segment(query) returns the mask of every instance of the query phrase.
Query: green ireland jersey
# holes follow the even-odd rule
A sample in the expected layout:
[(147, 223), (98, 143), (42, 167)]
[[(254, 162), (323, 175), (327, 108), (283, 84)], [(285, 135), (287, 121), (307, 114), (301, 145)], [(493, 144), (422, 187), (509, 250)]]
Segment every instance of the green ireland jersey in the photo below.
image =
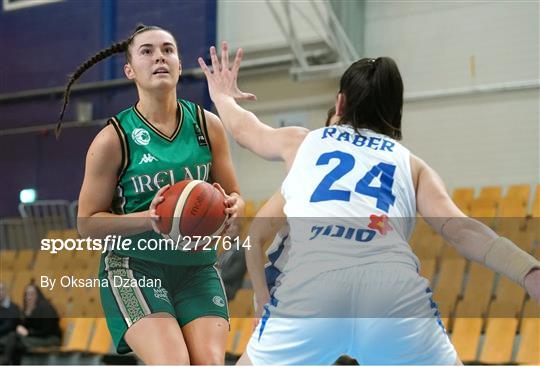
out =
[[(117, 214), (125, 214), (147, 210), (160, 187), (187, 179), (193, 179), (209, 181), (212, 160), (211, 149), (203, 108), (189, 101), (179, 100), (177, 114), (177, 128), (171, 136), (164, 135), (134, 107), (127, 109), (109, 120), (120, 138), (122, 153), (122, 162), (111, 212)], [(114, 248), (115, 252), (123, 255), (166, 264), (183, 265), (201, 265), (214, 263), (216, 259), (215, 251), (182, 251), (182, 245), (178, 249), (164, 248), (150, 250), (146, 245), (141, 248), (137, 243), (146, 243), (150, 239), (158, 240), (163, 238), (158, 234), (151, 231), (127, 237), (132, 240), (130, 251)]]

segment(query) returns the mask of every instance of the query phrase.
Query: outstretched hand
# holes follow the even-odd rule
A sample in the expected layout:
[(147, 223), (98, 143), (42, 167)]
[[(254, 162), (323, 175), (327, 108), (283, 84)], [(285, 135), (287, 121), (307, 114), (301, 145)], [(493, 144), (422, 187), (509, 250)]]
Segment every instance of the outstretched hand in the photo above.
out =
[(241, 48), (237, 51), (235, 59), (231, 68), (229, 68), (229, 51), (227, 42), (223, 41), (221, 48), (221, 63), (218, 57), (215, 46), (210, 47), (210, 54), (212, 65), (212, 72), (208, 67), (203, 59), (199, 56), (198, 62), (207, 80), (210, 96), (214, 103), (221, 97), (231, 97), (237, 100), (256, 100), (256, 95), (249, 93), (244, 93), (238, 88), (237, 79), (243, 54), (243, 50)]

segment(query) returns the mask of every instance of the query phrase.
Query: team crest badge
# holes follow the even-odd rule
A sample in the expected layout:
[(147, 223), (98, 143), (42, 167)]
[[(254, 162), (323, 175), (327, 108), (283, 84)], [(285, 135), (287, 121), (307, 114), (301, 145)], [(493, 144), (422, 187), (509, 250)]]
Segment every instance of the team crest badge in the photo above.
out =
[(222, 297), (218, 296), (214, 296), (212, 300), (214, 304), (215, 304), (220, 307), (224, 307), (225, 305), (225, 303)]
[(134, 142), (139, 145), (148, 145), (150, 141), (150, 135), (147, 130), (140, 128), (136, 128), (138, 129), (133, 130), (131, 136)]

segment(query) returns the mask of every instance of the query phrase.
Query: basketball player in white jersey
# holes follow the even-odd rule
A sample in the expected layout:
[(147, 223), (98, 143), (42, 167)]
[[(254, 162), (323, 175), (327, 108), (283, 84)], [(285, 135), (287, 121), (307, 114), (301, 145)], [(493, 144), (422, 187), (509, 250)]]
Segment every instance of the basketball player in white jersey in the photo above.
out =
[(481, 263), (521, 285), (537, 303), (540, 298), (540, 265), (537, 260), (477, 221), (466, 217), (450, 199), (439, 176), (424, 162), (400, 144), (403, 85), (398, 68), (391, 58), (362, 59), (352, 64), (342, 76), (336, 103), (336, 114), (340, 119), (337, 125), (312, 131), (294, 127), (274, 129), (264, 124), (252, 113), (239, 106), (234, 98), (254, 99), (253, 95), (241, 92), (236, 82), (243, 51), (238, 51), (231, 71), (228, 62), (228, 45), (223, 43), (220, 63), (214, 46), (210, 50), (213, 73), (200, 58), (199, 63), (207, 79), (210, 95), (226, 128), (240, 145), (265, 159), (284, 161), (289, 172), (281, 188), (285, 204), (284, 209), (289, 225), (289, 245), (281, 282), (264, 308), (265, 312), (239, 364), (331, 364), (340, 354), (347, 354), (357, 359), (360, 364), (450, 364), (461, 363), (441, 324), (426, 280), (418, 275), (418, 260), (407, 243), (414, 227), (417, 212), (466, 258)]

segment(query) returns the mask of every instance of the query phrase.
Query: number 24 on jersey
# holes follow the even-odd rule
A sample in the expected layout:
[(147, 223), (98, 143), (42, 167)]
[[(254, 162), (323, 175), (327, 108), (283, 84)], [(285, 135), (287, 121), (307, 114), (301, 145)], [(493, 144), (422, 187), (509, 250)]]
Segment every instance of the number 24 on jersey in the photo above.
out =
[[(339, 163), (334, 169), (327, 174), (319, 184), (311, 195), (310, 202), (317, 202), (337, 200), (340, 201), (350, 201), (351, 192), (347, 190), (330, 189), (332, 185), (352, 170), (355, 164), (355, 159), (353, 155), (339, 151), (333, 151), (322, 154), (316, 162), (317, 166), (328, 165), (331, 159), (338, 159)], [(381, 210), (388, 212), (390, 207), (395, 201), (395, 197), (392, 193), (392, 188), (394, 181), (395, 165), (384, 163), (379, 163), (371, 168), (357, 183), (355, 187), (355, 192), (361, 194), (376, 198), (376, 207)], [(380, 177), (381, 187), (370, 186), (374, 178)]]

